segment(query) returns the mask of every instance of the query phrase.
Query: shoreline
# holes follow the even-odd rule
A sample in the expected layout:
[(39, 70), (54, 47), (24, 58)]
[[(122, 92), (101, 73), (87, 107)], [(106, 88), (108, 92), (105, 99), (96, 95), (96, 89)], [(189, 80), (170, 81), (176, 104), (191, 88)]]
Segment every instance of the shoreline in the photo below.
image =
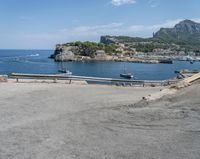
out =
[(172, 60), (165, 59), (155, 60), (151, 59), (153, 60), (149, 59), (136, 59), (132, 58), (124, 59), (125, 58), (117, 59), (104, 59), (94, 58), (90, 58), (86, 57), (82, 59), (82, 58), (67, 59), (57, 60), (55, 58), (49, 57), (50, 59), (54, 59), (55, 62), (70, 62), (68, 61), (77, 62), (95, 62), (95, 61), (99, 62), (97, 61), (102, 62), (121, 62), (136, 63), (152, 64), (171, 64), (173, 63)]

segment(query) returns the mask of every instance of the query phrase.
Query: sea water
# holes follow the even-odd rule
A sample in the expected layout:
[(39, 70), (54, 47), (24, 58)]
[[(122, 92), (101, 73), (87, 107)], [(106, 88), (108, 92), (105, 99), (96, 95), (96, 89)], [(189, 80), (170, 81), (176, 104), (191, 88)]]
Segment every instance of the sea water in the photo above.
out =
[(190, 69), (196, 69), (200, 70), (200, 62), (195, 62), (194, 64), (190, 64), (190, 62), (184, 61), (176, 61), (172, 64), (147, 64), (139, 63), (117, 62), (112, 62), (108, 61), (104, 62), (95, 61), (89, 62), (65, 62), (62, 64), (59, 62), (54, 62), (54, 60), (48, 58), (52, 53), (53, 55), (53, 50), (0, 50), (0, 74), (19, 73), (30, 73), (53, 74), (58, 74), (58, 70), (62, 67), (62, 65), (72, 72), (73, 75), (84, 76), (101, 77), (114, 78), (120, 78), (120, 73), (123, 73), (125, 68), (127, 72), (134, 73), (135, 79), (140, 80), (159, 80), (172, 79), (177, 75), (173, 72), (177, 70)]

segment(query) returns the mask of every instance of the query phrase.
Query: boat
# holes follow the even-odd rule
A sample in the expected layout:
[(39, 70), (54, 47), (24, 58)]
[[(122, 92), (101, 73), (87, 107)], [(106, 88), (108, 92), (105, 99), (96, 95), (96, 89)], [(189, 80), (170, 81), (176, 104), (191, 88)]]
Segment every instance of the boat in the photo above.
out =
[(177, 79), (184, 79), (186, 77), (184, 75), (180, 74), (178, 74), (177, 77)]
[(120, 74), (120, 78), (121, 77), (125, 78), (130, 79), (135, 77), (130, 73), (122, 73), (124, 74)]
[[(65, 75), (72, 75), (72, 72), (70, 72), (69, 70), (63, 66), (63, 58), (61, 62), (61, 69), (58, 70), (59, 73), (64, 73)], [(62, 57), (61, 57), (62, 58)]]
[(158, 63), (165, 64), (173, 64), (173, 61), (170, 59), (162, 59), (158, 61), (160, 62)]
[(129, 72), (126, 71), (125, 64), (124, 65), (124, 73), (122, 73), (121, 72), (120, 77), (129, 79), (134, 78), (133, 74)]
[(58, 72), (63, 73), (68, 75), (72, 75), (72, 72), (68, 71), (70, 70), (64, 69), (59, 69)]
[(193, 62), (191, 59), (190, 64), (194, 64), (194, 60)]
[(177, 74), (178, 74), (182, 71), (175, 70), (174, 72)]

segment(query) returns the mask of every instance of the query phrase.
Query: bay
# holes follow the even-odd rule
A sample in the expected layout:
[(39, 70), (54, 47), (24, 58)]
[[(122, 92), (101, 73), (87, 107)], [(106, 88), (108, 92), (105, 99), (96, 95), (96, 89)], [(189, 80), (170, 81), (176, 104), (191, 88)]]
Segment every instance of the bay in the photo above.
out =
[[(200, 70), (200, 62), (195, 62), (194, 64), (190, 64), (190, 62), (184, 61), (176, 61), (172, 64), (149, 64), (137, 63), (117, 62), (113, 62), (109, 61), (105, 62), (99, 61), (94, 61), (90, 62), (64, 62), (63, 65), (73, 73), (73, 75), (84, 76), (102, 77), (115, 78), (120, 78), (120, 73), (124, 72), (124, 65), (128, 72), (134, 73), (135, 79), (142, 80), (159, 80), (172, 79), (177, 75), (173, 72), (176, 70), (190, 69), (196, 69)], [(61, 63), (57, 62), (54, 62), (54, 60), (48, 58), (53, 52), (53, 50), (0, 50), (0, 74), (19, 73), (30, 73), (53, 74), (58, 74), (58, 71), (61, 66)]]

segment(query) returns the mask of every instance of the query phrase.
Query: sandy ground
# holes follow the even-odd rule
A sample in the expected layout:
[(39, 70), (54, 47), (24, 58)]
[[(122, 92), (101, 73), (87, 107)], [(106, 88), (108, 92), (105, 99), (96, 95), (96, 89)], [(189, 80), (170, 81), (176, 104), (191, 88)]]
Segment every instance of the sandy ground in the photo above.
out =
[(169, 95), (155, 101), (148, 102), (144, 101), (140, 101), (142, 97), (158, 92), (160, 88), (143, 88), (83, 85), (50, 84), (6, 83), (0, 83), (0, 158), (5, 159), (69, 159), (73, 158), (82, 159), (170, 159), (200, 159), (200, 118), (200, 85), (195, 85), (177, 92), (176, 95)]

